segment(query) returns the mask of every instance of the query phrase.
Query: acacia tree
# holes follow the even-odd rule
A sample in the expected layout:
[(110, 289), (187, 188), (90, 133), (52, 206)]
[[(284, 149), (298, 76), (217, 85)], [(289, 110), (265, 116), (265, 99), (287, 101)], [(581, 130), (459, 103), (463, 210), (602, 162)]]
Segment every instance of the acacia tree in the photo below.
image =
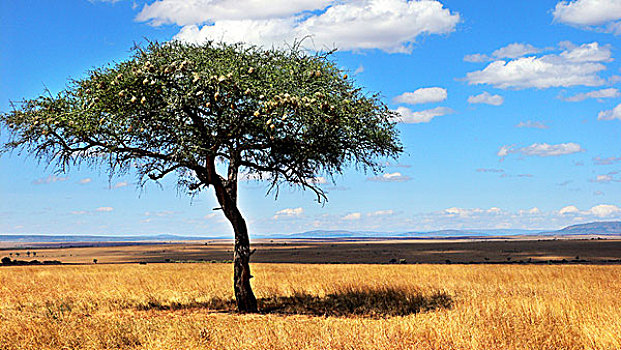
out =
[(250, 285), (251, 274), (249, 264), (251, 253), (247, 226), (237, 204), (239, 177), (245, 173), (268, 179), (270, 192), (285, 183), (314, 191), (319, 202), (326, 198), (316, 177), (340, 173), (347, 164), (356, 164), (375, 171), (379, 169), (378, 157), (395, 157), (402, 151), (393, 119), (395, 115), (380, 100), (377, 94), (365, 94), (329, 58), (329, 54), (309, 54), (295, 47), (288, 50), (265, 50), (259, 47), (208, 42), (202, 46), (171, 42), (165, 44), (151, 43), (145, 48), (137, 48), (128, 60), (92, 70), (83, 79), (75, 80), (55, 96), (48, 92), (36, 98), (14, 103), (12, 111), (0, 114), (0, 122), (9, 129), (9, 139), (2, 150), (24, 152), (50, 164), (60, 172), (80, 163), (105, 167), (112, 174), (135, 170), (142, 186), (150, 180), (156, 181), (171, 173), (177, 173), (178, 184), (192, 194), (212, 186), (221, 209), (234, 230), (234, 290), (239, 312), (257, 312), (257, 302)]

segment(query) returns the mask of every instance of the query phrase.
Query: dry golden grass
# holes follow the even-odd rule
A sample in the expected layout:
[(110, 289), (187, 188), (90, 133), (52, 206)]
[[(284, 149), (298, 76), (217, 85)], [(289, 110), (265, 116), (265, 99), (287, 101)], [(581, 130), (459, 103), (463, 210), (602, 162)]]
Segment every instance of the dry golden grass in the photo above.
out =
[(452, 297), (452, 306), (404, 316), (367, 317), (350, 315), (345, 317), (276, 314), (246, 315), (213, 311), (217, 300), (231, 299), (231, 266), (224, 264), (151, 264), (147, 265), (117, 265), (8, 267), (0, 268), (0, 349), (344, 349), (621, 349), (621, 266), (443, 265), (316, 265), (254, 264), (255, 290), (259, 298), (287, 297), (306, 293), (320, 298), (330, 294), (341, 295), (349, 291), (382, 290), (397, 290), (427, 297), (442, 290)]

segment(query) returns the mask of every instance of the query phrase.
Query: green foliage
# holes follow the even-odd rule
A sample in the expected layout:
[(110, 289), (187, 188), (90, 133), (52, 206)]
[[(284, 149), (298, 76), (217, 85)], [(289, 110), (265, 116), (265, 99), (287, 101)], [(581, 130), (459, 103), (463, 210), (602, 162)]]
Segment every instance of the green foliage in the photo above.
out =
[(51, 163), (63, 172), (68, 166), (83, 162), (108, 166), (111, 173), (136, 169), (142, 181), (159, 179), (173, 171), (179, 172), (179, 183), (193, 191), (215, 183), (206, 173), (210, 164), (219, 161), (228, 165), (228, 175), (220, 178), (225, 185), (236, 184), (239, 171), (259, 174), (270, 179), (273, 187), (283, 182), (313, 189), (321, 199), (323, 193), (313, 179), (318, 175), (340, 173), (350, 162), (378, 170), (377, 157), (394, 157), (402, 151), (393, 120), (394, 114), (374, 95), (366, 94), (329, 60), (329, 54), (310, 55), (296, 48), (286, 51), (249, 46), (208, 43), (199, 46), (173, 42), (164, 44), (152, 43), (144, 49), (137, 48), (133, 56), (126, 61), (91, 71), (84, 79), (72, 81), (66, 89), (55, 96), (50, 93), (15, 104), (12, 112), (0, 114), (0, 122), (10, 129), (9, 141), (2, 151), (19, 150)]

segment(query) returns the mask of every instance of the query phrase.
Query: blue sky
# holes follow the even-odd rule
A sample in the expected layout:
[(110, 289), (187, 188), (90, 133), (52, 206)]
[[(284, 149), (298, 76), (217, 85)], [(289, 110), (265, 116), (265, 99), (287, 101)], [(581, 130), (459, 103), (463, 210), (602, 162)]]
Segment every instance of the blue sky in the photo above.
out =
[[(58, 1), (1, 1), (0, 10), (0, 110), (9, 111), (9, 101), (36, 96), (46, 88), (58, 93), (70, 78), (80, 78), (88, 69), (127, 58), (134, 42), (180, 40), (195, 42), (210, 39), (278, 46), (309, 35), (305, 43), (309, 50), (340, 48), (332, 58), (368, 91), (379, 91), (390, 108), (402, 114), (398, 124), (406, 154), (376, 175), (350, 169), (325, 185), (330, 200), (324, 206), (316, 204), (313, 194), (283, 188), (277, 201), (265, 195), (266, 185), (251, 181), (241, 184), (240, 204), (253, 234), (290, 233), (316, 229), (342, 229), (380, 231), (432, 230), (450, 228), (555, 228), (588, 221), (621, 219), (621, 0), (536, 1), (276, 0), (267, 2), (254, 0)], [(109, 179), (105, 172), (83, 167), (61, 175), (28, 157), (14, 153), (0, 157), (0, 234), (147, 234), (162, 233), (229, 236), (231, 231), (210, 191), (192, 199), (176, 190), (173, 178), (139, 189), (132, 175)], [(0, 141), (6, 141), (7, 130), (1, 130)]]

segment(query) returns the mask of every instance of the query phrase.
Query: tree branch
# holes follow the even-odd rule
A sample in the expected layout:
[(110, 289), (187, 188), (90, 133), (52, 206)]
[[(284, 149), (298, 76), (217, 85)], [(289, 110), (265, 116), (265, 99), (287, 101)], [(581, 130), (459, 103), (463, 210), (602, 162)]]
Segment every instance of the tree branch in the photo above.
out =
[(162, 178), (171, 172), (181, 167), (182, 166), (178, 164), (162, 171), (158, 174), (148, 174), (148, 177), (152, 180), (156, 181)]

